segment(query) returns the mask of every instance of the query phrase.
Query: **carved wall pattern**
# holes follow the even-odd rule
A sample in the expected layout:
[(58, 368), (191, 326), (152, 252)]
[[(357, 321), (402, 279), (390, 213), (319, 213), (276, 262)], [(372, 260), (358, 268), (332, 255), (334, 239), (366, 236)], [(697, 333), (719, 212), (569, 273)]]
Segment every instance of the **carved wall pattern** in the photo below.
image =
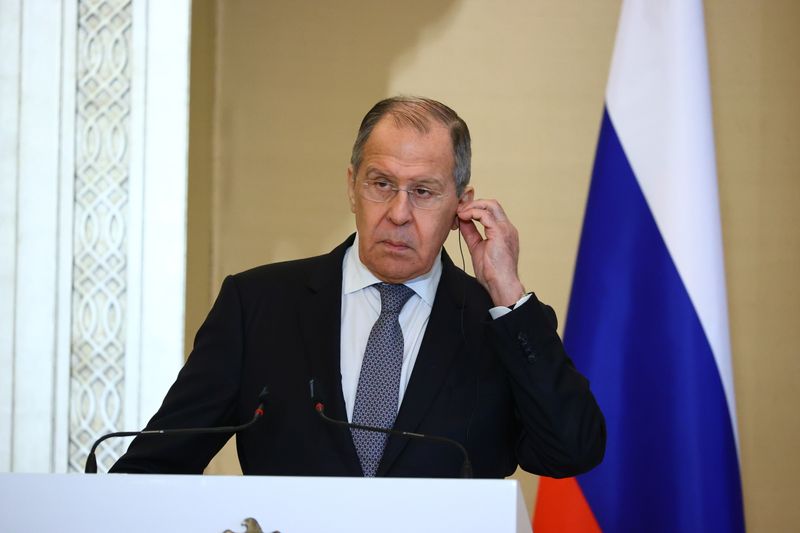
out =
[[(70, 374), (70, 407), (69, 470), (82, 471), (86, 456), (93, 441), (104, 433), (121, 429), (124, 373), (126, 306), (126, 225), (128, 205), (131, 64), (132, 0), (79, 0), (77, 58), (74, 235), (74, 250), (72, 307), (73, 311)], [(107, 469), (123, 451), (123, 442), (119, 439), (100, 446), (97, 457), (99, 467)]]

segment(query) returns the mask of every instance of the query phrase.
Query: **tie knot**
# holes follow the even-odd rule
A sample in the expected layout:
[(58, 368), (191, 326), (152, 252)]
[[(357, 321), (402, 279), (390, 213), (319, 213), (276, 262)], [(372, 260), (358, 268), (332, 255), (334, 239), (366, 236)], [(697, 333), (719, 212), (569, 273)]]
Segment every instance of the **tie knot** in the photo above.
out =
[(406, 286), (401, 284), (394, 284), (381, 283), (376, 284), (381, 296), (381, 314), (388, 313), (399, 314), (401, 310), (410, 297), (414, 294), (413, 290)]

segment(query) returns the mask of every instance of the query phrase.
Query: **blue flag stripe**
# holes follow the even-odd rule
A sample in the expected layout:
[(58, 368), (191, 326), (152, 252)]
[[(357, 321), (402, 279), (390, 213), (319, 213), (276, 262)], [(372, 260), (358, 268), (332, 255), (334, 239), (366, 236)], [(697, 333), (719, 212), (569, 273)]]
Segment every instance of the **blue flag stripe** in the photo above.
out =
[(744, 530), (738, 463), (732, 424), (719, 374), (706, 336), (606, 111), (603, 120), (574, 278), (564, 342), (578, 368), (588, 376), (608, 424), (608, 446), (604, 463), (578, 481), (603, 531), (677, 531), (732, 532)]

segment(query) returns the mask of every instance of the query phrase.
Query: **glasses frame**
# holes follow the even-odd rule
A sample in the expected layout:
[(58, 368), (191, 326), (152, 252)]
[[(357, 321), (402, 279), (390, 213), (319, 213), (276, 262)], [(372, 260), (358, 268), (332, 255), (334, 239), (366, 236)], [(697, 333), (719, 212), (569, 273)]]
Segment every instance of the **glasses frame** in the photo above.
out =
[[(415, 194), (414, 187), (408, 188), (401, 188), (387, 179), (377, 178), (366, 178), (361, 181), (360, 192), (361, 190), (361, 197), (368, 201), (376, 203), (387, 203), (393, 201), (399, 192), (404, 192), (408, 195), (409, 201), (414, 208), (427, 211), (434, 210), (440, 206), (442, 201), (451, 194), (448, 192), (431, 191), (428, 187), (420, 186), (416, 186), (416, 188), (424, 188), (430, 191), (433, 195), (434, 205), (428, 207), (417, 205), (419, 199)], [(369, 197), (368, 192), (371, 186), (380, 182), (386, 183), (392, 192), (390, 196), (383, 200)]]

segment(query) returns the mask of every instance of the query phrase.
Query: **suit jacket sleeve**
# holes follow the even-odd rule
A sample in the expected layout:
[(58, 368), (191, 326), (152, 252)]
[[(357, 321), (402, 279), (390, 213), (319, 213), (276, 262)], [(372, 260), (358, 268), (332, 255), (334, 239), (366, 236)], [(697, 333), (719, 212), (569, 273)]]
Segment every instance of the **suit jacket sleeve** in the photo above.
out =
[[(233, 276), (224, 281), (219, 295), (206, 320), (197, 333), (192, 352), (157, 412), (149, 422), (146, 429), (228, 426), (240, 423), (236, 415), (236, 402), (239, 390), (243, 342), (241, 300)], [(112, 468), (110, 472), (199, 474), (229, 438), (229, 433), (196, 436), (162, 435), (136, 437), (127, 451)], [(253, 398), (254, 408), (257, 401)]]
[(516, 415), (520, 428), (516, 449), (518, 463), (526, 471), (551, 477), (567, 477), (586, 472), (601, 462), (604, 454), (606, 435), (604, 418), (589, 387), (588, 380), (577, 371), (566, 353), (556, 331), (557, 323), (554, 311), (533, 296), (528, 301), (510, 313), (493, 321), (490, 326), (490, 342), (506, 369), (516, 407)]

